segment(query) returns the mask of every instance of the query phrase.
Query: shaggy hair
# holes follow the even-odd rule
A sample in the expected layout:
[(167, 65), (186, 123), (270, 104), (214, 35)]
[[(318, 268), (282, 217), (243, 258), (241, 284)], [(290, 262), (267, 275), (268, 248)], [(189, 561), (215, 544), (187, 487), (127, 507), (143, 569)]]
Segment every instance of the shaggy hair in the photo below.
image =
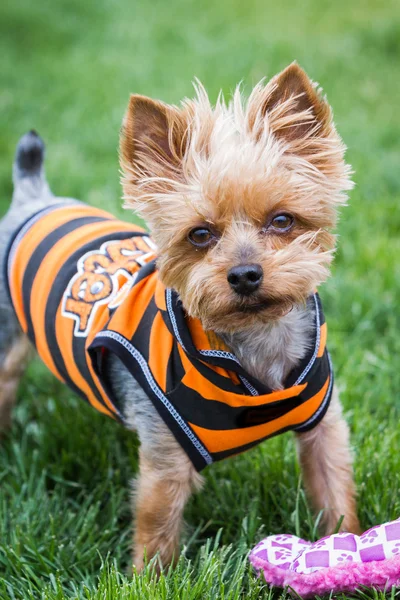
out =
[[(283, 315), (295, 304), (301, 302), (328, 276), (335, 240), (330, 231), (335, 225), (338, 206), (343, 205), (352, 186), (350, 169), (344, 160), (345, 148), (334, 126), (330, 107), (320, 90), (297, 65), (293, 64), (266, 84), (259, 82), (246, 102), (238, 85), (228, 105), (220, 94), (214, 108), (203, 86), (197, 81), (195, 99), (183, 101), (181, 109), (133, 94), (124, 122), (121, 143), (121, 161), (125, 202), (145, 219), (159, 248), (158, 266), (163, 283), (177, 290), (189, 316), (200, 318), (205, 328), (221, 333), (247, 329)], [(238, 300), (227, 283), (226, 274), (230, 267), (244, 262), (261, 264), (264, 274), (263, 282), (257, 294), (248, 301)], [(218, 242), (211, 248), (201, 252), (187, 241), (188, 231), (202, 225), (212, 228)], [(273, 215), (287, 212), (295, 218), (295, 226), (285, 235), (265, 231), (265, 227)], [(263, 302), (266, 308), (256, 315), (242, 309)]]

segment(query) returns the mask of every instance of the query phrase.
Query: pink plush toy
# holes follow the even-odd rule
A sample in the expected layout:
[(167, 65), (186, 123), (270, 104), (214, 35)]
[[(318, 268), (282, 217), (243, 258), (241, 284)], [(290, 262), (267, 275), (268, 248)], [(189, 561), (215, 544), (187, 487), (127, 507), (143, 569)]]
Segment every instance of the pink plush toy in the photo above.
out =
[(347, 533), (340, 533), (325, 537), (314, 543), (305, 541), (293, 535), (272, 535), (261, 541), (252, 551), (249, 558), (252, 565), (259, 573), (263, 572), (266, 582), (277, 587), (288, 587), (299, 595), (305, 598), (325, 593), (353, 591), (361, 586), (374, 587), (380, 589), (389, 588), (394, 585), (400, 585), (400, 519), (374, 527), (359, 536)]

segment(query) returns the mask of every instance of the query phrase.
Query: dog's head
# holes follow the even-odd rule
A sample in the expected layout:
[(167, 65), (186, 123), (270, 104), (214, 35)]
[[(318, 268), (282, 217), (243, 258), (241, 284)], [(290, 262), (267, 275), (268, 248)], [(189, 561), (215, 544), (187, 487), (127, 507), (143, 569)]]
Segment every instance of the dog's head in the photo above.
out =
[(328, 275), (336, 238), (330, 233), (336, 222), (337, 207), (346, 201), (346, 193), (352, 186), (349, 167), (344, 162), (344, 146), (334, 126), (330, 107), (317, 87), (295, 63), (265, 84), (258, 84), (245, 102), (238, 87), (228, 106), (220, 96), (214, 108), (204, 89), (199, 83), (195, 100), (185, 100), (179, 108), (136, 95), (132, 96), (123, 124), (120, 153), (126, 206), (133, 208), (146, 220), (159, 250), (158, 267), (162, 282), (177, 291), (188, 314), (201, 319), (204, 328), (220, 332), (238, 331), (278, 318), (287, 312), (294, 303), (304, 302), (307, 297)]

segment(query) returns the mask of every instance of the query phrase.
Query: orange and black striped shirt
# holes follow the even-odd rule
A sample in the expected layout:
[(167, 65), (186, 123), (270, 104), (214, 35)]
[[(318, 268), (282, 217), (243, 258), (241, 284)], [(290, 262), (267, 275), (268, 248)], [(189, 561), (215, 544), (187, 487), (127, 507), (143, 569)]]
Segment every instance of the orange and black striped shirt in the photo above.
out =
[(247, 373), (232, 352), (212, 348), (200, 322), (187, 316), (176, 293), (164, 287), (158, 278), (155, 246), (148, 234), (139, 227), (116, 219), (108, 213), (80, 203), (50, 207), (37, 213), (14, 236), (8, 253), (7, 268), (10, 296), (20, 325), (33, 343), (42, 359), (52, 372), (99, 411), (124, 422), (123, 408), (107, 387), (103, 366), (105, 352), (115, 353), (150, 398), (159, 413), (198, 470), (213, 462), (249, 449), (269, 437), (288, 430), (304, 431), (312, 428), (323, 418), (329, 404), (333, 382), (333, 373), (326, 345), (326, 325), (318, 294), (312, 295), (308, 301), (314, 309), (315, 323), (312, 348), (298, 367), (288, 377), (283, 390), (273, 391)]

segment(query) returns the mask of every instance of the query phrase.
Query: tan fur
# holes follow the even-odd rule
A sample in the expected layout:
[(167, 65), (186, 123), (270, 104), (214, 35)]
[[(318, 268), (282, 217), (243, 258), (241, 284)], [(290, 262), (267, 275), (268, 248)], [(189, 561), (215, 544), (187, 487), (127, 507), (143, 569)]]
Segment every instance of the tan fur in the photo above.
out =
[[(352, 187), (349, 168), (344, 161), (344, 147), (333, 124), (330, 107), (317, 88), (297, 65), (292, 65), (266, 85), (258, 84), (246, 103), (238, 87), (229, 105), (220, 96), (215, 107), (211, 105), (204, 88), (198, 83), (196, 99), (185, 101), (181, 109), (132, 95), (121, 137), (121, 162), (126, 205), (140, 212), (149, 225), (159, 249), (158, 267), (163, 283), (177, 290), (189, 315), (201, 319), (204, 328), (216, 332), (230, 332), (248, 328), (261, 321), (265, 323), (286, 313), (294, 303), (301, 302), (328, 277), (335, 239), (330, 232), (336, 221), (336, 208), (346, 201), (346, 191)], [(239, 302), (226, 280), (226, 274), (230, 267), (244, 262), (259, 263), (264, 268), (264, 283), (252, 299)], [(215, 232), (217, 243), (207, 251), (196, 250), (187, 240), (188, 231), (205, 224)], [(288, 212), (296, 218), (295, 227), (285, 235), (265, 231), (265, 225), (278, 212)], [(265, 302), (266, 309), (255, 317), (243, 313), (243, 304)]]
[(310, 498), (317, 512), (323, 510), (322, 525), (326, 534), (333, 533), (342, 514), (344, 518), (341, 527), (341, 531), (361, 532), (356, 512), (356, 494), (353, 480), (352, 459), (349, 449), (349, 434), (348, 427), (343, 418), (337, 390), (334, 389), (330, 406), (325, 417), (317, 427), (309, 432), (296, 435), (297, 439), (299, 458), (303, 473), (304, 482)]
[(193, 491), (201, 486), (202, 478), (196, 471), (183, 450), (176, 444), (175, 450), (169, 453), (167, 461), (162, 463), (150, 454), (147, 457), (142, 449), (140, 453), (140, 473), (136, 486), (134, 497), (135, 502), (136, 526), (134, 540), (134, 555), (133, 560), (135, 568), (139, 571), (143, 568), (145, 555), (149, 560), (158, 552), (161, 565), (166, 566), (178, 558), (179, 541), (182, 525), (184, 507), (189, 497)]
[(16, 339), (10, 348), (3, 363), (0, 368), (0, 431), (9, 427), (11, 420), (11, 414), (12, 408), (15, 402), (19, 381), (25, 367), (30, 347), (28, 340), (24, 337)]

